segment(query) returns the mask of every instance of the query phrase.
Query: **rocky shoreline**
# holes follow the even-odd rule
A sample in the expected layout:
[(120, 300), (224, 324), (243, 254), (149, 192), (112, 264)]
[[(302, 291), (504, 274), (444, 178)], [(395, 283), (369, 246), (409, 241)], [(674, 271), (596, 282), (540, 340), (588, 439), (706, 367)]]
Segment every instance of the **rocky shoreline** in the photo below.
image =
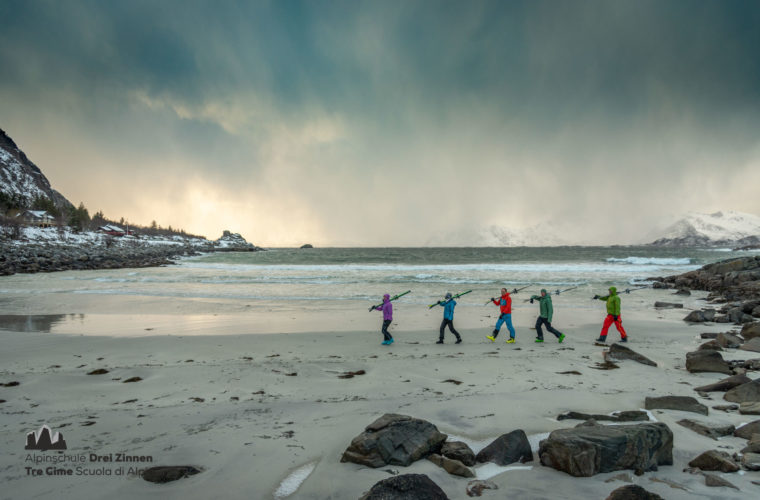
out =
[(154, 267), (173, 264), (176, 259), (213, 252), (251, 252), (264, 250), (248, 242), (238, 234), (225, 231), (223, 236), (215, 241), (197, 239), (183, 243), (175, 242), (160, 243), (140, 240), (116, 241), (105, 239), (100, 243), (78, 244), (51, 242), (16, 242), (9, 240), (0, 240), (0, 276), (21, 273), (30, 273), (83, 270)]
[(704, 266), (700, 269), (679, 275), (662, 278), (656, 278), (660, 283), (672, 288), (711, 291), (710, 299), (741, 300), (751, 300), (760, 299), (760, 256), (749, 256), (725, 260)]
[(194, 247), (186, 246), (143, 246), (126, 248), (122, 247), (100, 248), (96, 247), (84, 248), (76, 246), (54, 246), (42, 244), (14, 245), (0, 243), (0, 275), (10, 275), (18, 273), (31, 273), (76, 270), (84, 270), (151, 267), (172, 264), (174, 259), (200, 254)]
[(713, 322), (718, 323), (731, 323), (742, 325), (755, 322), (760, 316), (760, 256), (750, 256), (725, 260), (704, 266), (700, 269), (679, 275), (655, 279), (654, 288), (674, 288), (679, 290), (676, 294), (685, 293), (689, 290), (698, 290), (710, 292), (707, 300), (712, 306), (693, 311), (683, 319), (691, 323)]

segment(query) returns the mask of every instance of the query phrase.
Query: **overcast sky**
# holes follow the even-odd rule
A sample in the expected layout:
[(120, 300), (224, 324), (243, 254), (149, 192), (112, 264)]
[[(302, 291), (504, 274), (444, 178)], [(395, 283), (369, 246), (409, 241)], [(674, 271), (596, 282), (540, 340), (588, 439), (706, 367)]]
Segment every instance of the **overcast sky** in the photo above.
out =
[(432, 241), (464, 244), (448, 237), (491, 225), (517, 229), (548, 223), (559, 239), (590, 243), (634, 242), (673, 215), (689, 211), (739, 210), (760, 215), (760, 1), (435, 1), (216, 1), (0, 0), (0, 125), (67, 198), (110, 216), (147, 224), (152, 220), (213, 238), (230, 228), (258, 245), (423, 245)]

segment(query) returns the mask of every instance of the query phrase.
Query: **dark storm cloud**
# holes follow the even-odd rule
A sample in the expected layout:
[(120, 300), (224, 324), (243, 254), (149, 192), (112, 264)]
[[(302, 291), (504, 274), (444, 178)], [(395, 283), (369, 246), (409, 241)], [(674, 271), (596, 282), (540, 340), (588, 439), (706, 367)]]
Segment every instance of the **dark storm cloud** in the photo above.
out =
[[(320, 231), (324, 242), (424, 243), (427, 235), (489, 222), (517, 227), (547, 220), (574, 221), (577, 227), (599, 214), (600, 198), (610, 197), (637, 210), (628, 232), (644, 231), (662, 212), (725, 208), (759, 211), (758, 203), (744, 200), (736, 207), (736, 187), (748, 183), (758, 163), (760, 92), (760, 4), (748, 1), (442, 2), (183, 2), (101, 1), (55, 2), (6, 0), (0, 3), (0, 92), (3, 127), (40, 151), (59, 134), (111, 161), (114, 176), (126, 166), (152, 172), (162, 160), (178, 194), (188, 187), (177, 176), (191, 177), (224, 199), (238, 198), (241, 211), (252, 198), (302, 209), (304, 238)], [(602, 217), (595, 232), (574, 230), (591, 241), (626, 237), (611, 219)], [(403, 227), (369, 229), (362, 222), (382, 207), (391, 219), (405, 220)], [(61, 162), (71, 176), (87, 174), (93, 159)], [(493, 216), (502, 199), (510, 199), (509, 216)], [(554, 200), (537, 214), (535, 203), (542, 196)], [(271, 226), (283, 225), (275, 214)]]

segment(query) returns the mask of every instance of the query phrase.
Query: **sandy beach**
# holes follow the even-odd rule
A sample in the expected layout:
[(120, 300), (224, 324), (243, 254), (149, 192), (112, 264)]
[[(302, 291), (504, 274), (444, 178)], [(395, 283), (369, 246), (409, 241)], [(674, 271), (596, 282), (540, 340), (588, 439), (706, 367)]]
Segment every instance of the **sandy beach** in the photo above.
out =
[[(217, 315), (225, 328), (237, 330), (213, 335), (183, 334), (182, 312), (188, 312), (188, 301), (133, 304), (112, 309), (101, 304), (93, 321), (89, 302), (64, 297), (63, 308), (80, 314), (87, 334), (1, 331), (0, 382), (20, 385), (0, 388), (3, 418), (0, 428), (2, 499), (33, 498), (358, 498), (376, 482), (391, 476), (387, 470), (427, 474), (453, 499), (466, 498), (467, 479), (452, 476), (425, 459), (406, 467), (369, 468), (339, 461), (343, 450), (364, 427), (385, 413), (400, 413), (428, 420), (449, 436), (467, 442), (476, 452), (501, 434), (523, 428), (535, 449), (551, 430), (575, 426), (576, 420), (556, 421), (557, 415), (569, 410), (596, 413), (642, 409), (645, 396), (692, 395), (708, 406), (725, 403), (716, 392), (712, 400), (701, 399), (692, 388), (721, 379), (720, 374), (689, 374), (684, 368), (686, 353), (698, 347), (700, 333), (726, 331), (727, 325), (687, 326), (684, 310), (654, 310), (653, 301), (674, 299), (670, 290), (643, 290), (624, 299), (625, 323), (631, 338), (628, 346), (658, 363), (656, 368), (625, 360), (617, 370), (596, 370), (604, 348), (593, 345), (603, 314), (603, 306), (566, 310), (556, 305), (554, 325), (568, 335), (563, 345), (548, 335), (546, 344), (533, 343), (536, 308), (523, 307), (514, 312), (519, 342), (507, 346), (503, 331), (495, 344), (485, 339), (494, 312), (465, 311), (456, 320), (465, 342), (435, 345), (441, 310), (416, 311), (400, 306), (392, 329), (397, 343), (388, 347), (380, 345), (379, 318), (357, 308), (343, 317), (308, 317), (311, 330), (304, 332), (304, 318), (289, 326), (290, 312), (268, 313), (275, 323), (265, 326), (278, 334), (263, 334), (257, 322), (266, 312), (230, 311), (216, 304), (194, 304), (195, 311), (204, 317)], [(722, 474), (742, 491), (704, 486), (704, 477), (683, 472), (689, 461), (708, 448), (738, 452), (747, 441), (732, 436), (713, 441), (675, 423), (682, 418), (737, 425), (754, 419), (711, 409), (709, 417), (674, 410), (653, 410), (651, 418), (667, 424), (675, 435), (674, 464), (638, 477), (627, 471), (632, 481), (666, 498), (743, 498), (757, 487), (758, 473)], [(603, 498), (625, 482), (605, 482), (620, 472), (579, 479), (541, 465), (536, 456), (534, 462), (504, 467), (487, 464), (474, 467), (477, 477), (497, 483), (499, 491), (485, 491), (484, 498)], [(68, 445), (67, 455), (84, 455), (84, 475), (35, 477), (26, 467), (45, 469), (52, 464), (30, 465), (29, 456), (58, 455), (24, 450), (26, 433), (45, 425), (62, 434)], [(159, 465), (194, 465), (204, 472), (166, 485), (154, 485), (128, 473), (130, 469)], [(123, 463), (90, 461), (91, 455), (150, 457), (152, 462)], [(123, 319), (116, 310), (129, 312), (132, 335), (116, 326), (111, 333), (104, 319)], [(35, 306), (35, 313), (63, 314), (60, 303), (53, 301)], [(20, 313), (24, 307), (22, 299), (3, 303), (2, 314)], [(725, 359), (746, 359), (748, 352), (723, 352)], [(696, 293), (683, 302), (695, 308), (702, 294)], [(342, 374), (361, 370), (366, 374), (340, 379)], [(617, 332), (611, 331), (609, 341), (618, 340)], [(109, 373), (87, 375), (98, 368)], [(123, 383), (134, 376), (139, 382)]]

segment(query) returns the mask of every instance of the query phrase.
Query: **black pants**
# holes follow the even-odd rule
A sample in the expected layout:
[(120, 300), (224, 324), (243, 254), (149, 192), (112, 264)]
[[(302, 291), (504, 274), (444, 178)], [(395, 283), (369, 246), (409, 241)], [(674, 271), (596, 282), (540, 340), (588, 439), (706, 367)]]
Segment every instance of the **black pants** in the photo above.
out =
[(454, 327), (453, 320), (449, 319), (443, 319), (440, 328), (440, 333), (439, 340), (443, 341), (444, 335), (444, 331), (447, 325), (449, 327), (450, 331), (454, 334), (457, 339), (461, 338), (459, 334)]
[(388, 327), (390, 326), (391, 322), (391, 320), (384, 320), (382, 326), (381, 330), (383, 334), (384, 338), (384, 340), (390, 340), (393, 338), (392, 337), (388, 331)]
[(546, 325), (547, 330), (552, 333), (558, 338), (562, 335), (559, 331), (552, 327), (550, 322), (546, 318), (538, 317), (536, 323), (537, 337), (542, 340), (543, 338), (542, 324)]

